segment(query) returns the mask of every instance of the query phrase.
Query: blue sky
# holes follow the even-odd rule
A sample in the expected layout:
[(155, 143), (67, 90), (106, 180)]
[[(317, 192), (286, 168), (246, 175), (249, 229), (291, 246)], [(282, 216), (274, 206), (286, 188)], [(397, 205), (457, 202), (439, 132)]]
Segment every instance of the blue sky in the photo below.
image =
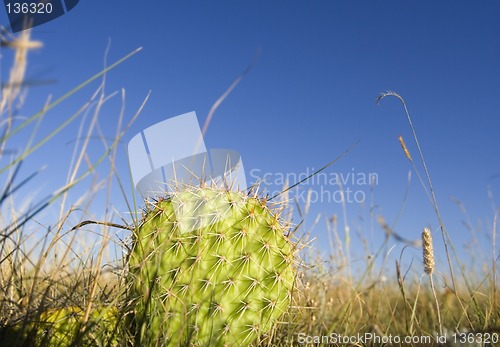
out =
[[(205, 137), (206, 147), (235, 149), (242, 155), (248, 179), (256, 175), (301, 174), (321, 167), (359, 140), (351, 152), (327, 170), (327, 174), (377, 174), (378, 180), (372, 196), (369, 187), (357, 184), (347, 186), (366, 195), (366, 205), (351, 203), (346, 206), (353, 239), (353, 253), (364, 254), (359, 239), (368, 239), (374, 251), (383, 242), (383, 231), (370, 221), (370, 198), (375, 202), (374, 215), (383, 215), (390, 225), (396, 219), (405, 194), (408, 172), (413, 171), (397, 140), (402, 135), (415, 161), (418, 154), (401, 105), (395, 98), (384, 99), (378, 107), (374, 101), (380, 92), (394, 90), (405, 98), (424, 152), (445, 223), (458, 250), (470, 243), (471, 235), (461, 221), (465, 218), (450, 197), (456, 197), (465, 204), (471, 223), (481, 232), (479, 249), (490, 255), (491, 245), (486, 234), (491, 232), (494, 213), (486, 191), (491, 182), (496, 205), (500, 205), (500, 179), (489, 180), (500, 173), (500, 122), (498, 113), (500, 102), (500, 3), (493, 1), (470, 2), (442, 1), (371, 2), (365, 1), (187, 1), (181, 2), (93, 1), (82, 1), (69, 13), (33, 30), (33, 38), (44, 42), (44, 49), (31, 53), (28, 77), (56, 79), (58, 83), (30, 89), (24, 112), (28, 115), (41, 107), (47, 95), (59, 96), (101, 69), (106, 47), (110, 41), (109, 64), (141, 46), (142, 51), (108, 74), (106, 88), (108, 94), (123, 87), (126, 91), (125, 119), (130, 119), (150, 89), (153, 93), (141, 115), (124, 138), (117, 163), (123, 179), (128, 180), (124, 145), (139, 131), (167, 118), (194, 110), (203, 125), (211, 106), (260, 50), (259, 58), (252, 70), (217, 110)], [(74, 140), (78, 131), (76, 123), (39, 151), (24, 169), (25, 175), (44, 163), (50, 166), (36, 184), (40, 191), (57, 187), (67, 174), (66, 154), (70, 158), (72, 147), (67, 142)], [(414, 171), (407, 201), (396, 228), (397, 232), (409, 239), (418, 239), (423, 227), (428, 226), (437, 231), (438, 223)], [(97, 86), (97, 81), (46, 115), (40, 131), (41, 136), (64, 120), (88, 99)], [(317, 248), (328, 252), (325, 218), (337, 213), (343, 224), (341, 204), (323, 201), (313, 204), (306, 225), (311, 226), (317, 213), (323, 217), (312, 233), (318, 237)], [(116, 97), (102, 111), (100, 124), (107, 136), (113, 136), (121, 101)], [(336, 186), (309, 183), (300, 188), (335, 192)], [(112, 204), (120, 211), (124, 210), (123, 198), (113, 189)], [(7, 61), (2, 61), (2, 77), (8, 70)], [(1, 10), (0, 21), (7, 23), (6, 14)], [(437, 249), (441, 247), (440, 235), (436, 232)], [(91, 147), (96, 158), (100, 144)]]

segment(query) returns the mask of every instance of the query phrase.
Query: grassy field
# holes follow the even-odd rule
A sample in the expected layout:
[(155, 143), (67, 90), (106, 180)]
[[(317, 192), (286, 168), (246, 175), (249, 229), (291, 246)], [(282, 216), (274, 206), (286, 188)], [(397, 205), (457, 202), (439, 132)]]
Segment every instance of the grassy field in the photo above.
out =
[[(88, 140), (84, 140), (75, 147), (74, 159), (68, 169), (68, 181), (46, 199), (25, 204), (22, 188), (41, 173), (37, 171), (27, 176), (19, 176), (20, 165), (35, 155), (37, 149), (78, 118), (93, 101), (97, 103), (87, 138), (95, 132), (100, 107), (107, 99), (102, 84), (89, 102), (52, 133), (44, 134), (39, 142), (29, 142), (21, 152), (13, 155), (5, 151), (14, 137), (33, 130), (54, 107), (90, 82), (85, 82), (58, 100), (48, 102), (38, 113), (22, 121), (15, 119), (15, 111), (23, 101), (21, 88), (27, 63), (27, 55), (33, 43), (27, 34), (16, 39), (11, 46), (15, 53), (9, 81), (3, 91), (0, 107), (0, 149), (2, 186), (0, 193), (0, 346), (129, 346), (135, 344), (134, 331), (128, 300), (127, 265), (126, 257), (115, 259), (111, 254), (113, 249), (130, 247), (130, 239), (119, 241), (113, 236), (120, 225), (134, 229), (141, 221), (128, 217), (115, 224), (121, 217), (107, 207), (99, 216), (90, 214), (96, 201), (93, 196), (99, 194), (99, 205), (110, 206), (110, 186), (115, 183), (123, 192), (127, 191), (113, 165), (117, 151), (117, 143), (140, 113), (142, 104), (127, 125), (119, 121), (113, 141), (102, 139), (105, 148), (98, 159), (87, 156)], [(441, 233), (431, 235), (422, 228), (422, 264), (411, 268), (401, 266), (404, 259), (383, 266), (375, 266), (386, 257), (384, 244), (376, 256), (368, 259), (362, 273), (353, 276), (347, 255), (349, 250), (340, 236), (337, 216), (331, 216), (328, 230), (338, 245), (327, 259), (309, 246), (310, 233), (298, 240), (297, 275), (289, 309), (273, 326), (272, 330), (255, 340), (251, 346), (494, 346), (500, 344), (500, 296), (495, 252), (485, 257), (482, 274), (466, 267), (457, 267), (453, 243), (442, 222)], [(423, 183), (428, 191), (439, 221), (440, 213), (423, 155), (418, 154), (424, 168)], [(432, 242), (444, 242), (446, 264), (436, 273)], [(50, 209), (57, 211), (56, 217), (47, 225), (37, 224), (38, 216)], [(109, 166), (109, 174), (104, 178), (94, 177), (96, 167), (104, 163)], [(70, 194), (77, 185), (86, 185), (87, 194), (76, 199)], [(134, 52), (90, 79), (95, 80), (131, 56)], [(381, 217), (378, 222), (390, 240), (392, 232)], [(403, 153), (417, 170), (413, 159), (401, 138)], [(495, 241), (497, 215), (495, 215), (490, 237)], [(397, 97), (406, 106), (399, 95), (389, 92), (382, 95), (379, 101), (385, 97)], [(130, 201), (129, 210), (134, 211), (141, 209)], [(100, 225), (80, 223), (84, 221), (101, 221)], [(89, 231), (96, 237), (85, 243)], [(410, 114), (406, 113), (412, 130)], [(418, 146), (418, 135), (413, 133)], [(75, 223), (75, 213), (80, 221)], [(477, 249), (479, 255), (485, 250)]]

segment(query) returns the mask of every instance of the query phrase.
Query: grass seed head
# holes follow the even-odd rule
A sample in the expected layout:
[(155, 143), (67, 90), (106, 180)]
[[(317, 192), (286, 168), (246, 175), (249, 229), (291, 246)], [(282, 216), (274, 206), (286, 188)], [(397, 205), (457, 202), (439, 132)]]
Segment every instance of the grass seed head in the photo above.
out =
[(433, 249), (432, 238), (430, 230), (428, 228), (424, 228), (422, 235), (423, 253), (424, 269), (425, 273), (429, 274), (430, 275), (434, 272), (435, 266), (435, 262)]

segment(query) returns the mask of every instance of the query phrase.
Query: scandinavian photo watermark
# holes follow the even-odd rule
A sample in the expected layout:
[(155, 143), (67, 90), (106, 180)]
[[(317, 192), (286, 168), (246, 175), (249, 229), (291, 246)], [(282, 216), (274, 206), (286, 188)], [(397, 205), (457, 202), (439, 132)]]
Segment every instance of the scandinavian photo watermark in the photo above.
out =
[(268, 195), (273, 196), (279, 194), (282, 190), (298, 182), (302, 182), (300, 185), (289, 191), (290, 196), (302, 203), (354, 203), (360, 204), (365, 202), (367, 197), (368, 191), (379, 184), (379, 175), (375, 172), (361, 172), (357, 171), (352, 167), (350, 171), (344, 172), (320, 172), (316, 174), (314, 168), (307, 168), (302, 172), (298, 173), (290, 172), (285, 173), (281, 172), (265, 172), (259, 169), (254, 169), (250, 170), (249, 175), (253, 182), (257, 182), (262, 186), (269, 190)]
[(414, 335), (416, 336), (384, 335), (380, 335), (372, 333), (360, 333), (353, 335), (344, 335), (334, 332), (328, 335), (308, 335), (305, 333), (298, 333), (296, 342), (300, 344), (336, 344), (359, 345), (365, 345), (380, 344), (384, 345), (403, 344), (407, 345), (418, 344), (430, 345), (434, 343), (443, 344), (451, 343), (456, 344), (470, 344), (474, 343), (481, 344), (497, 344), (500, 339), (499, 333), (453, 333), (449, 335), (422, 336)]
[(79, 0), (31, 0), (27, 1), (23, 0), (4, 0), (4, 5), (11, 29), (14, 33), (29, 29), (44, 24), (64, 15), (75, 7), (79, 2)]

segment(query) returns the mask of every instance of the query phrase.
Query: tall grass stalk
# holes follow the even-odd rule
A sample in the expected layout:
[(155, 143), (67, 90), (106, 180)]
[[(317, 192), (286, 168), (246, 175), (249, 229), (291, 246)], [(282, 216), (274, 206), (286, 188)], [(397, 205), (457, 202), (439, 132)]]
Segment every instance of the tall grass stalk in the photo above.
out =
[(430, 231), (428, 228), (424, 228), (422, 235), (423, 260), (424, 264), (424, 271), (429, 277), (431, 288), (432, 293), (434, 297), (436, 308), (437, 315), (438, 319), (439, 331), (440, 335), (443, 335), (443, 329), (440, 310), (439, 303), (436, 292), (434, 284), (433, 275), (435, 268), (434, 252), (433, 249), (432, 236)]
[[(426, 177), (430, 193), (432, 205), (436, 214), (439, 223), (446, 256), (454, 293), (457, 289), (458, 288), (450, 253), (449, 247), (453, 247), (449, 241), (450, 237), (445, 227), (440, 211), (431, 178), (421, 147), (418, 137), (405, 101), (400, 95), (392, 91), (388, 91), (379, 95), (377, 99), (377, 104), (386, 97), (396, 97), (402, 104), (413, 136)], [(413, 166), (419, 176), (419, 171), (417, 168), (408, 151), (406, 150), (405, 153)], [(465, 314), (466, 312), (465, 308), (463, 305), (459, 296), (457, 295), (456, 297)], [(406, 149), (404, 142), (401, 137), (400, 142), (404, 149)], [(423, 188), (427, 191), (426, 187), (423, 183)]]
[[(96, 323), (88, 321), (92, 307), (107, 304), (118, 306), (120, 302), (119, 271), (103, 271), (102, 264), (112, 259), (105, 259), (112, 237), (104, 227), (97, 233), (100, 239), (86, 244), (82, 242), (81, 231), (68, 231), (67, 225), (78, 211), (89, 216), (92, 199), (102, 187), (107, 187), (106, 206), (111, 206), (110, 196), (118, 143), (132, 123), (138, 117), (138, 113), (123, 127), (124, 112), (122, 107), (115, 136), (111, 143), (106, 143), (105, 136), (101, 136), (105, 149), (97, 159), (92, 159), (88, 152), (89, 142), (98, 127), (98, 119), (102, 106), (117, 93), (106, 95), (104, 91), (105, 77), (91, 98), (81, 108), (36, 143), (32, 143), (41, 123), (51, 110), (90, 83), (115, 68), (140, 50), (136, 50), (104, 69), (54, 101), (44, 105), (40, 111), (20, 122), (16, 119), (14, 110), (18, 108), (23, 92), (28, 50), (42, 45), (36, 45), (31, 42), (28, 29), (6, 46), (15, 50), (9, 81), (4, 87), (0, 104), (0, 125), (2, 129), (0, 137), (0, 158), (9, 161), (0, 168), (0, 174), (6, 178), (0, 201), (0, 339), (1, 343), (13, 346), (34, 343), (33, 338), (26, 335), (17, 335), (12, 339), (8, 336), (15, 331), (21, 334), (30, 334), (30, 326), (41, 324), (39, 319), (46, 307), (77, 306), (84, 309), (79, 336), (88, 335)], [(17, 200), (22, 199), (21, 190), (43, 172), (39, 169), (17, 183), (21, 165), (29, 160), (34, 153), (93, 107), (94, 111), (83, 140), (75, 144), (72, 161), (68, 168), (67, 182), (40, 200), (30, 197), (29, 205), (23, 208)], [(8, 157), (4, 151), (10, 141), (30, 130), (29, 125), (36, 121), (31, 136), (20, 153)], [(87, 177), (92, 178), (86, 193), (74, 202), (68, 203), (70, 191)], [(47, 226), (37, 220), (43, 211), (52, 214), (52, 208), (58, 205), (58, 214), (55, 222)], [(98, 178), (96, 169), (107, 157), (112, 164), (112, 169), (103, 182)], [(104, 213), (106, 219), (111, 218), (110, 211), (107, 207)], [(101, 311), (101, 318), (107, 314)]]

